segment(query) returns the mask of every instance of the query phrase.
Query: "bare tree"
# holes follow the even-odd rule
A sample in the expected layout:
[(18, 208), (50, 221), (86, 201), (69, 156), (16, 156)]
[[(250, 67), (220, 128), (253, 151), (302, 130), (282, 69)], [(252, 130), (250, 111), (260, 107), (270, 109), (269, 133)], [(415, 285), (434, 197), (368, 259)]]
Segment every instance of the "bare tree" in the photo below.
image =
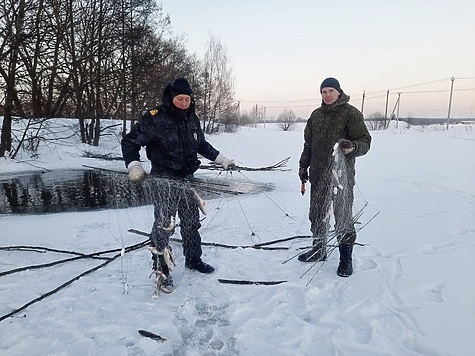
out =
[(250, 113), (250, 118), (252, 122), (256, 125), (259, 123), (265, 123), (266, 121), (266, 108), (261, 106), (261, 107), (256, 104), (256, 105), (251, 108)]
[(389, 120), (385, 118), (383, 114), (379, 112), (372, 112), (366, 119), (366, 123), (367, 125), (369, 130), (383, 130), (387, 128), (388, 126)]
[(11, 125), (13, 115), (29, 120), (27, 127), (32, 127), (34, 121), (58, 117), (76, 117), (79, 121), (81, 142), (98, 145), (101, 132), (101, 120), (112, 117), (124, 119), (123, 129), (124, 135), (127, 129), (125, 119), (133, 120), (147, 107), (156, 105), (160, 99), (164, 84), (179, 76), (186, 76), (199, 85), (202, 68), (200, 61), (195, 56), (189, 56), (183, 44), (183, 39), (172, 35), (169, 16), (164, 14), (161, 6), (154, 0), (16, 0), (0, 2), (0, 101), (3, 105), (4, 116), (0, 149), (0, 157), (11, 151), (12, 141)]
[[(125, 90), (124, 101), (128, 101), (128, 116), (132, 122), (146, 109), (157, 105), (160, 100), (165, 84), (180, 76), (188, 77), (192, 83), (196, 83), (199, 72), (200, 64), (196, 57), (188, 54), (184, 46), (183, 38), (172, 36), (170, 17), (163, 12), (162, 6), (156, 6), (154, 0), (142, 0), (141, 7), (129, 8), (128, 11), (134, 16), (132, 21), (126, 22), (123, 39), (124, 71), (124, 86)], [(123, 134), (126, 134), (124, 122)], [(135, 6), (140, 5), (136, 1)]]
[(229, 65), (225, 47), (223, 45), (217, 37), (211, 36), (208, 42), (204, 60), (203, 73), (203, 97), (202, 105), (203, 111), (202, 115), (203, 119), (203, 130), (208, 133), (219, 131), (221, 123), (223, 126), (226, 119), (233, 115), (236, 111), (236, 107), (233, 102), (234, 93), (232, 71)]
[(244, 112), (239, 115), (239, 122), (238, 120), (239, 125), (243, 126), (248, 125), (252, 125), (253, 122), (252, 121), (250, 116), (248, 112)]
[[(2, 132), (0, 142), (0, 157), (4, 157), (6, 152), (12, 150), (12, 142), (11, 129), (13, 114), (15, 103), (19, 102), (15, 88), (17, 79), (17, 67), (20, 48), (22, 42), (25, 38), (24, 28), (26, 1), (21, 0), (17, 3), (13, 2), (2, 2), (0, 17), (0, 30), (2, 34), (2, 40), (0, 52), (0, 56), (2, 64), (0, 67), (0, 73), (5, 83), (6, 91), (4, 109), (4, 117), (2, 127)], [(3, 66), (4, 61), (9, 65)]]
[(297, 117), (294, 112), (290, 109), (284, 109), (284, 111), (278, 116), (277, 121), (280, 128), (284, 131), (288, 131), (294, 129), (297, 123)]
[(36, 6), (29, 9), (27, 20), (27, 24), (30, 34), (28, 41), (23, 41), (20, 53), (25, 75), (22, 87), (30, 89), (24, 93), (23, 104), (31, 116), (35, 118), (50, 118), (56, 116), (61, 110), (68, 97), (69, 82), (71, 78), (65, 65), (67, 61), (64, 57), (64, 38), (67, 33), (67, 28), (62, 14), (65, 9), (62, 3), (44, 0), (36, 2)]

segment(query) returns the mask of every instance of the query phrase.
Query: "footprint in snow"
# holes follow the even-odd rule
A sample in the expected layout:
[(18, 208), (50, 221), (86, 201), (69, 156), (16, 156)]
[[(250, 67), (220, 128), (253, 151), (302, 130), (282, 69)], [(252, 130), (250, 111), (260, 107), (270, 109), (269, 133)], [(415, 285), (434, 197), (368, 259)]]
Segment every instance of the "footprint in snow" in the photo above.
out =
[(362, 259), (360, 264), (359, 265), (359, 269), (363, 270), (367, 270), (374, 269), (377, 267), (377, 263), (372, 259), (368, 259), (364, 258), (366, 259)]
[(423, 288), (424, 289), (424, 293), (428, 301), (436, 303), (443, 303), (444, 301), (442, 294), (443, 289), (445, 288), (445, 284), (441, 283), (439, 284), (434, 284), (428, 285)]

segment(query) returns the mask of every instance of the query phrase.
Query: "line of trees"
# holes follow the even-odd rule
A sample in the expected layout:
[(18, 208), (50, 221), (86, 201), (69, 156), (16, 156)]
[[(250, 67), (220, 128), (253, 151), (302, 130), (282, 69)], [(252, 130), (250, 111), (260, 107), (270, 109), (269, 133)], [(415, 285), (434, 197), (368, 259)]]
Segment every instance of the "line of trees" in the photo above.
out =
[(12, 121), (18, 118), (36, 121), (59, 117), (69, 117), (78, 119), (81, 142), (98, 146), (103, 118), (122, 119), (123, 135), (127, 132), (127, 127), (147, 108), (155, 106), (160, 100), (164, 85), (179, 76), (187, 77), (194, 87), (197, 110), (203, 119), (203, 127), (206, 132), (217, 131), (239, 121), (237, 107), (234, 103), (233, 80), (225, 49), (216, 37), (210, 37), (204, 61), (189, 53), (184, 46), (184, 38), (173, 35), (170, 18), (154, 0), (18, 0), (0, 2), (0, 115), (4, 115), (0, 144), (0, 158), (12, 150)]

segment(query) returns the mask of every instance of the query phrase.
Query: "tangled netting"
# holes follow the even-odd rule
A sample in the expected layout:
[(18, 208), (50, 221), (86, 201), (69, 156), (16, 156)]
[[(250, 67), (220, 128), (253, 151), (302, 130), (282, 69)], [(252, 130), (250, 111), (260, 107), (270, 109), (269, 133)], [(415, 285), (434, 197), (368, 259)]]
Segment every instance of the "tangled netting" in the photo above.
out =
[(347, 160), (336, 143), (333, 150), (332, 157), (332, 161), (327, 170), (322, 176), (318, 184), (313, 184), (311, 188), (311, 193), (309, 215), (314, 242), (330, 248), (335, 244), (346, 243), (354, 243), (356, 238), (356, 233), (355, 224), (360, 216), (358, 213), (353, 215), (353, 207), (354, 197), (353, 193), (354, 179), (349, 169)]

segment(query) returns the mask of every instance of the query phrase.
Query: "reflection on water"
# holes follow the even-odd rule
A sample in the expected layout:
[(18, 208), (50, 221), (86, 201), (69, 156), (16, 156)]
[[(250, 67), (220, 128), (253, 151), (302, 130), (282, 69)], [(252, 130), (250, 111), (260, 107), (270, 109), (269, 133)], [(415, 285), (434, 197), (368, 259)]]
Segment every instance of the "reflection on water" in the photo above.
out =
[[(133, 183), (128, 180), (127, 174), (115, 172), (96, 170), (60, 170), (41, 173), (22, 173), (22, 175), (0, 175), (0, 214), (35, 214), (65, 212), (100, 209), (122, 208), (152, 204), (153, 196), (157, 197), (159, 192), (169, 188), (174, 181), (170, 181), (154, 178), (149, 178), (143, 183)], [(191, 185), (198, 191), (203, 198), (209, 199), (218, 197), (224, 194), (252, 194), (273, 189), (272, 185), (248, 182), (196, 179)]]
[(139, 185), (129, 184), (125, 174), (105, 174), (99, 171), (85, 170), (65, 170), (40, 173), (23, 174), (20, 176), (0, 177), (1, 188), (0, 193), (0, 213), (5, 214), (13, 213), (18, 214), (30, 214), (64, 212), (86, 210), (93, 208), (120, 208), (141, 205), (146, 203)]

